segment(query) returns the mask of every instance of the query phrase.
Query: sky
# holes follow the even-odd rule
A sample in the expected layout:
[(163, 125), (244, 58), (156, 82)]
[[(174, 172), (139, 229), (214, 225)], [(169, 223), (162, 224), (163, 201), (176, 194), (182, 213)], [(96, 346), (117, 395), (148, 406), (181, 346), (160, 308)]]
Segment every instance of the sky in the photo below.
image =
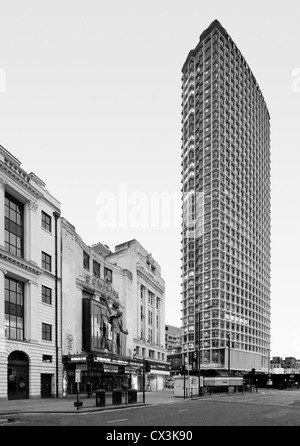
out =
[(271, 356), (293, 356), (300, 359), (300, 304), (298, 284), (300, 243), (299, 234), (299, 172), (300, 52), (299, 1), (289, 0), (285, 2), (218, 0), (213, 2), (190, 0), (114, 0), (58, 1), (18, 0), (0, 1), (0, 144), (20, 160), (25, 171), (34, 173), (46, 183), (46, 189), (60, 201), (62, 216), (75, 226), (77, 232), (88, 246), (100, 242), (114, 250), (115, 245), (136, 238), (161, 266), (161, 273), (166, 285), (166, 324), (181, 326), (181, 238), (180, 215), (181, 163), (181, 69), (189, 51), (197, 45), (200, 34), (217, 18), (239, 48), (256, 77), (265, 98), (271, 117), (272, 236), (271, 307)]

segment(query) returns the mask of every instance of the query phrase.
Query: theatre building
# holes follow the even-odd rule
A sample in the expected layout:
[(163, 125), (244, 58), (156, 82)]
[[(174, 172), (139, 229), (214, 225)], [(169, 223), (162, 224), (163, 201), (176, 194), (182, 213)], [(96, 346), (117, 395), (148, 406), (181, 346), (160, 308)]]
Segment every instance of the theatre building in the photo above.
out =
[(167, 361), (167, 350), (165, 347), (165, 282), (161, 275), (161, 267), (152, 256), (137, 240), (133, 239), (124, 243), (117, 245), (114, 252), (108, 257), (111, 263), (117, 264), (132, 274), (131, 291), (128, 295), (127, 306), (130, 311), (130, 316), (128, 319), (128, 328), (131, 335), (128, 340), (130, 341), (130, 352), (133, 351), (134, 355), (137, 360), (147, 360), (150, 364), (150, 371), (146, 375), (146, 388), (153, 390), (160, 390), (164, 388), (165, 384), (165, 380), (170, 374), (170, 365)]
[(60, 204), (45, 188), (45, 183), (32, 173), (26, 173), (21, 167), (21, 162), (0, 145), (0, 399), (19, 399), (58, 396), (62, 385), (62, 377), (60, 325), (61, 310), (60, 291), (60, 259), (57, 254), (60, 244)]
[[(136, 334), (133, 329), (132, 320), (137, 320), (138, 304), (132, 305), (134, 286), (134, 276), (130, 269), (120, 266), (108, 247), (100, 243), (92, 246), (87, 246), (76, 232), (75, 227), (62, 217), (62, 298), (63, 306), (62, 310), (63, 362), (64, 371), (63, 388), (63, 395), (71, 394), (77, 392), (76, 370), (80, 370), (80, 379), (79, 388), (80, 392), (87, 392), (89, 385), (91, 390), (102, 389), (108, 391), (126, 386), (128, 388), (142, 389), (143, 357), (136, 354)], [(168, 364), (151, 360), (153, 369), (163, 368), (163, 373), (168, 373)]]

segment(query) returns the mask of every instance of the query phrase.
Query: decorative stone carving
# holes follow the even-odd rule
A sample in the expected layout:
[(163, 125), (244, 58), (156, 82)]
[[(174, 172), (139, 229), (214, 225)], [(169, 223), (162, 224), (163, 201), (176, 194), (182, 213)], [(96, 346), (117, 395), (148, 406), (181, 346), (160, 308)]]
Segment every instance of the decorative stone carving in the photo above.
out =
[(0, 189), (6, 190), (5, 189), (7, 182), (8, 181), (5, 181), (1, 176), (0, 179)]
[(31, 199), (28, 203), (28, 206), (30, 210), (36, 212), (38, 208), (38, 206), (37, 202), (36, 202), (32, 200)]

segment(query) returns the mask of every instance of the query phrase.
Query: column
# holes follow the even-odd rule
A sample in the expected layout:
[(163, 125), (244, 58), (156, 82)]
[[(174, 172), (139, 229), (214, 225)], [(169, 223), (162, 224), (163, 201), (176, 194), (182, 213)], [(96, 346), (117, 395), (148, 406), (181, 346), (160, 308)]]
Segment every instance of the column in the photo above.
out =
[(38, 227), (38, 212), (37, 214), (38, 205), (36, 201), (30, 200), (27, 204), (25, 208), (25, 223), (24, 240), (25, 246), (24, 255), (25, 259), (34, 263), (40, 265), (41, 261), (41, 254), (39, 251), (37, 231)]
[(5, 339), (5, 331), (4, 327), (5, 321), (5, 278), (6, 271), (1, 269), (0, 270), (0, 398), (7, 398), (7, 357), (5, 345), (6, 344)]
[(25, 319), (25, 337), (27, 341), (33, 342), (37, 342), (37, 288), (38, 284), (32, 281), (28, 281), (26, 285), (25, 296), (25, 312), (26, 310)]
[(0, 177), (0, 247), (4, 249), (5, 241), (4, 243), (5, 238), (4, 238), (5, 218), (5, 187), (7, 183), (4, 179)]
[(2, 338), (4, 339), (5, 335), (4, 334), (5, 314), (5, 275), (8, 273), (4, 270), (0, 268), (0, 343)]

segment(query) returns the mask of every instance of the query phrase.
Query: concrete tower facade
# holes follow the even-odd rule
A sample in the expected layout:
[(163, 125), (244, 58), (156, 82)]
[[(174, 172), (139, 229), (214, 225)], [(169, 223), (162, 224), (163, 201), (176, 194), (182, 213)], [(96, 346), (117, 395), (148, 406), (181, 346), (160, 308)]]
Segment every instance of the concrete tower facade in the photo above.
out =
[(201, 35), (198, 45), (188, 55), (182, 69), (182, 316), (183, 352), (190, 370), (207, 374), (210, 369), (222, 374), (247, 371), (253, 369), (268, 372), (270, 349), (270, 116), (263, 96), (256, 80), (246, 61), (224, 28), (216, 19)]

